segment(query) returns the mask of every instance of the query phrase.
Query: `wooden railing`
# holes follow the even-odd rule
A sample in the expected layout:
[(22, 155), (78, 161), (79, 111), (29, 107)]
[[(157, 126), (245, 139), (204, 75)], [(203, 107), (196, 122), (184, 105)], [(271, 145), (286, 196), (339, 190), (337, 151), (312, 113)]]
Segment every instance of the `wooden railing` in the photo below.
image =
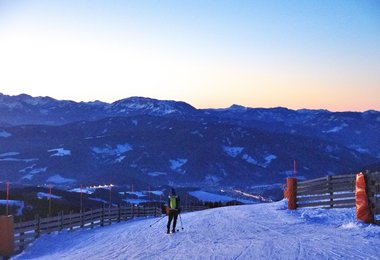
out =
[[(335, 208), (340, 208), (355, 207), (355, 190), (356, 174), (351, 174), (349, 175), (345, 175), (329, 176), (316, 179), (299, 182), (297, 184), (297, 196), (296, 201), (297, 207), (312, 207)], [(374, 223), (380, 225), (380, 172), (367, 172), (365, 176), (367, 187), (367, 192), (370, 209), (374, 218)]]
[(346, 175), (330, 176), (306, 181), (298, 182), (297, 185), (297, 207), (324, 207), (333, 208), (351, 207), (355, 207), (355, 182), (356, 174)]
[[(47, 234), (58, 231), (67, 230), (72, 230), (82, 228), (89, 228), (91, 229), (97, 226), (102, 226), (109, 225), (113, 223), (127, 220), (135, 217), (156, 216), (162, 216), (162, 208), (156, 207), (138, 207), (131, 205), (133, 206), (123, 206), (107, 208), (107, 207), (77, 213), (65, 214), (60, 214), (59, 216), (43, 218), (38, 217), (34, 220), (17, 223), (14, 224), (14, 242), (15, 248), (14, 253), (17, 254), (23, 251), (26, 246), (43, 234)], [(182, 211), (197, 211), (207, 209), (203, 206), (186, 205), (182, 207)]]
[(369, 201), (369, 205), (371, 212), (374, 217), (374, 223), (380, 225), (380, 172), (371, 172), (373, 173), (368, 173), (366, 174), (367, 192)]

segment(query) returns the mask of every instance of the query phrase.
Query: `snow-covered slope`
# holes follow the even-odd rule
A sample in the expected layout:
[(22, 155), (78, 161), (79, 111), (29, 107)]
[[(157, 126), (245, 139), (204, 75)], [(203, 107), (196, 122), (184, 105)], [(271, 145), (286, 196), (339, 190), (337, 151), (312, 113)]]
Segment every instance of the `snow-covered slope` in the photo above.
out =
[(285, 209), (284, 201), (276, 203), (229, 207), (206, 210), (201, 212), (185, 213), (182, 216), (184, 231), (179, 220), (178, 226), (181, 232), (169, 235), (165, 233), (166, 218), (150, 227), (158, 218), (139, 219), (92, 230), (83, 230), (43, 236), (34, 242), (25, 252), (13, 259), (378, 259), (380, 252), (380, 227), (376, 226), (360, 224), (355, 221), (355, 209), (306, 209), (291, 211)]

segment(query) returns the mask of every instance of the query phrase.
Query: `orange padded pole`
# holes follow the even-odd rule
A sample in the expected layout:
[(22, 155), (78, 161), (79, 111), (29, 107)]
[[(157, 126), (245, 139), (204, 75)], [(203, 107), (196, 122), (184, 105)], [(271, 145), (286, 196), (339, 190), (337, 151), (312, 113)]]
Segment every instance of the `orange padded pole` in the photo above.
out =
[(14, 250), (14, 221), (13, 216), (0, 216), (0, 256), (10, 256), (13, 254)]
[(297, 188), (297, 179), (292, 177), (291, 178), (287, 178), (287, 190), (286, 194), (288, 199), (288, 209), (293, 210), (295, 210), (297, 206), (296, 206)]
[(358, 173), (356, 176), (356, 189), (355, 193), (356, 203), (356, 219), (364, 222), (368, 224), (373, 222), (373, 217), (369, 208), (368, 197), (366, 191), (366, 185), (365, 178), (363, 173)]

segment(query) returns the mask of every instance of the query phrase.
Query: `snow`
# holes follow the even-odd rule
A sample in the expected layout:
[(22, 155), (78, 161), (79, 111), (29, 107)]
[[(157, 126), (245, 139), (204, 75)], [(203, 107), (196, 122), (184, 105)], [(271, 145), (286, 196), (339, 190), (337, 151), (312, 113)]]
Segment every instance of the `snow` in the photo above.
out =
[(257, 165), (258, 164), (257, 160), (254, 159), (254, 158), (247, 154), (244, 154), (242, 157), (245, 161), (251, 164)]
[(0, 154), (0, 157), (15, 156), (21, 154), (18, 152), (8, 152)]
[(50, 177), (45, 181), (47, 182), (59, 184), (70, 183), (72, 182), (76, 182), (76, 180), (68, 178), (65, 178), (58, 174), (55, 175)]
[(105, 199), (95, 198), (90, 198), (92, 197), (88, 198), (90, 200), (99, 202), (107, 204), (109, 201), (103, 200)]
[[(193, 191), (188, 193), (190, 195), (197, 198), (198, 200), (212, 202), (227, 202), (235, 200), (240, 201), (242, 200), (237, 198), (236, 199), (232, 197), (224, 195), (215, 194), (203, 191)], [(244, 200), (243, 203), (253, 203), (250, 201)]]
[(162, 196), (163, 195), (163, 191), (150, 191), (151, 193), (157, 196)]
[(55, 199), (60, 199), (63, 197), (61, 196), (55, 195), (47, 193), (42, 192), (38, 192), (37, 194), (37, 198), (40, 199), (50, 199), (48, 198)]
[(273, 160), (277, 159), (277, 156), (272, 154), (268, 155), (264, 158), (265, 160), (265, 164), (263, 165), (268, 166)]
[(321, 131), (324, 133), (336, 133), (340, 131), (344, 128), (348, 126), (349, 125), (345, 123), (340, 126), (337, 126), (333, 128), (326, 131)]
[(244, 148), (242, 147), (235, 147), (227, 146), (223, 146), (223, 149), (226, 154), (230, 156), (235, 158), (237, 156), (242, 152)]
[(147, 173), (148, 175), (153, 177), (164, 176), (168, 174), (164, 172), (160, 172), (156, 171), (158, 172), (151, 172)]
[(33, 179), (34, 175), (30, 174), (28, 174), (24, 176), (23, 175), (22, 179), (31, 180)]
[(43, 167), (45, 168), (37, 168), (33, 169), (28, 173), (33, 174), (38, 174), (36, 173), (46, 172), (47, 171), (47, 167)]
[(220, 177), (214, 175), (208, 174), (210, 175), (206, 175), (204, 179), (204, 181), (208, 184), (213, 184), (217, 183), (222, 180)]
[(13, 134), (11, 134), (3, 130), (0, 130), (0, 137), (5, 138), (9, 137)]
[(47, 151), (50, 152), (55, 152), (54, 154), (50, 155), (50, 157), (57, 156), (67, 156), (71, 155), (71, 151), (63, 148), (54, 148), (56, 149), (51, 149)]
[(104, 147), (93, 147), (92, 150), (94, 153), (102, 155), (117, 156), (119, 156), (124, 153), (129, 151), (133, 150), (132, 146), (127, 143), (123, 144), (119, 144), (114, 148), (108, 145)]
[(360, 153), (366, 153), (370, 154), (370, 152), (368, 148), (364, 148), (359, 145), (352, 145), (350, 146), (349, 147), (349, 148), (355, 150)]
[(104, 189), (109, 190), (111, 186), (112, 187), (114, 187), (116, 185), (110, 184), (108, 185), (101, 185), (85, 187), (79, 187), (68, 190), (70, 192), (82, 193), (87, 194), (92, 194), (98, 189)]
[(115, 162), (119, 163), (127, 157), (125, 156), (121, 156), (117, 158), (116, 157)]
[(163, 195), (163, 191), (136, 191), (132, 192), (128, 191), (126, 192), (119, 192), (119, 194), (124, 195), (128, 194), (129, 195), (134, 195), (140, 198), (141, 197), (147, 197), (149, 194), (150, 193), (158, 196)]
[(1, 158), (0, 161), (6, 161), (21, 162), (33, 162), (39, 160), (36, 158), (23, 159), (15, 158), (8, 157), (6, 158)]
[(138, 191), (134, 191), (136, 192), (123, 192), (130, 195), (134, 195), (138, 197), (146, 197), (146, 194), (144, 192)]
[[(8, 204), (11, 208), (11, 206), (18, 207), (16, 215), (19, 216), (23, 215), (22, 214), (22, 213), (24, 206), (24, 201), (14, 200), (8, 200)], [(5, 205), (7, 204), (7, 200), (0, 200), (0, 205)]]
[(22, 177), (22, 179), (26, 179), (31, 180), (33, 179), (34, 175), (40, 173), (45, 172), (47, 171), (47, 167), (39, 168), (33, 168), (37, 165), (33, 164), (32, 166), (29, 166), (21, 170), (18, 171), (24, 173), (29, 173)]
[(191, 134), (196, 135), (202, 138), (204, 137), (204, 135), (200, 133), (200, 132), (196, 130), (197, 131), (192, 131)]
[(98, 228), (63, 232), (41, 236), (20, 255), (13, 259), (379, 259), (380, 251), (380, 227), (372, 225), (367, 225), (355, 222), (355, 208), (341, 209), (300, 209), (293, 211), (285, 210), (285, 201), (281, 202), (218, 208), (189, 213), (181, 213), (182, 224), (178, 221), (179, 233), (166, 235), (166, 218), (149, 227), (160, 218), (139, 218), (129, 221)]
[(188, 159), (175, 159), (173, 160), (169, 160), (170, 166), (171, 169), (175, 171), (180, 169), (183, 165), (187, 163)]
[(93, 194), (95, 192), (95, 188), (89, 188), (85, 187), (87, 188), (75, 188), (67, 191), (72, 192), (80, 193), (82, 192), (84, 194)]
[(128, 203), (135, 204), (137, 205), (141, 203), (149, 202), (149, 200), (141, 199), (130, 199), (130, 198), (122, 200)]
[(266, 155), (261, 161), (261, 163), (259, 162), (255, 159), (249, 155), (248, 154), (244, 154), (242, 157), (242, 159), (251, 164), (257, 165), (264, 168), (268, 167), (271, 162), (276, 159), (277, 159), (277, 156), (272, 154)]

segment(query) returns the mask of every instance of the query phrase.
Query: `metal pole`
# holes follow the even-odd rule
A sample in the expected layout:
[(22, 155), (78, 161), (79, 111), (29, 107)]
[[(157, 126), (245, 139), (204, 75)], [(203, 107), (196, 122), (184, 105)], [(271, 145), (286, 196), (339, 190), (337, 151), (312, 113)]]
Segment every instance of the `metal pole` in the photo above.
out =
[(9, 205), (9, 201), (8, 203), (9, 199), (9, 191), (10, 183), (8, 180), (6, 183), (6, 216), (8, 216), (9, 210), (8, 211)]

